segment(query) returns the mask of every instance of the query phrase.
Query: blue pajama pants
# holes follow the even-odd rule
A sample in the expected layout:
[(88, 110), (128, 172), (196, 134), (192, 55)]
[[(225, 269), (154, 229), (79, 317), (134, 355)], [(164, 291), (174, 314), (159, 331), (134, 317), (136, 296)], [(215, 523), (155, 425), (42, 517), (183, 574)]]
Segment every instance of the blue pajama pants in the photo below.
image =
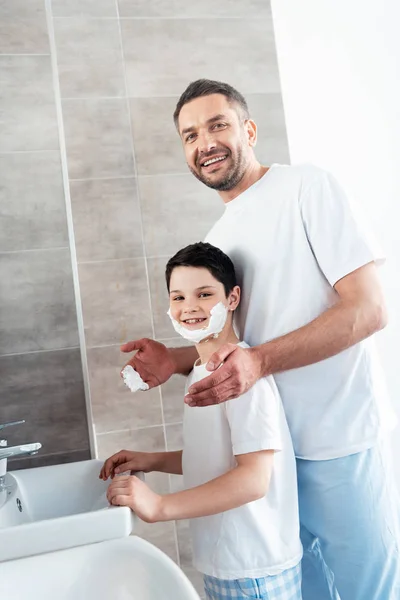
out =
[(400, 505), (388, 450), (383, 444), (378, 444), (371, 449), (342, 458), (324, 461), (312, 461), (297, 459), (301, 535), (304, 551), (302, 566), (302, 588), (303, 600), (400, 600)]

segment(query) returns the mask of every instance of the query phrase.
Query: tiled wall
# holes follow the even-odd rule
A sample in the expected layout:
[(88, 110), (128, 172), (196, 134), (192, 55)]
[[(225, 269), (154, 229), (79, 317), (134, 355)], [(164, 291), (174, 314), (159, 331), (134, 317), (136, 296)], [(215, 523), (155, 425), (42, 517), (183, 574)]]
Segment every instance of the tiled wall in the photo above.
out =
[[(188, 171), (172, 120), (172, 114), (179, 95), (192, 79), (207, 77), (228, 81), (246, 95), (252, 113), (259, 126), (258, 156), (263, 163), (287, 162), (288, 155), (270, 11), (267, 0), (204, 0), (200, 2), (180, 0), (52, 0), (49, 22), (54, 34), (53, 56), (56, 60), (66, 153), (64, 166), (68, 177), (67, 200), (71, 202), (88, 366), (91, 402), (99, 456), (103, 458), (123, 448), (150, 450), (176, 449), (181, 447), (183, 379), (176, 377), (159, 389), (132, 396), (119, 379), (119, 370), (126, 360), (118, 350), (121, 342), (147, 335), (171, 345), (179, 344), (166, 315), (167, 303), (164, 276), (165, 261), (183, 245), (201, 239), (223, 209), (217, 194), (199, 183)], [(187, 523), (163, 523), (141, 527), (140, 533), (165, 551), (197, 582), (192, 568)], [(42, 115), (43, 101), (31, 106), (27, 117), (36, 129), (35, 139), (41, 140), (53, 131)], [(179, 477), (152, 473), (147, 480), (160, 493), (180, 488)], [(10, 337), (18, 337), (10, 324)]]
[(44, 447), (36, 457), (9, 461), (12, 469), (89, 458), (89, 442), (79, 340), (62, 174), (49, 42), (44, 1), (9, 0), (0, 4), (0, 295), (0, 423), (25, 419), (27, 424), (2, 431), (10, 444), (40, 441)]

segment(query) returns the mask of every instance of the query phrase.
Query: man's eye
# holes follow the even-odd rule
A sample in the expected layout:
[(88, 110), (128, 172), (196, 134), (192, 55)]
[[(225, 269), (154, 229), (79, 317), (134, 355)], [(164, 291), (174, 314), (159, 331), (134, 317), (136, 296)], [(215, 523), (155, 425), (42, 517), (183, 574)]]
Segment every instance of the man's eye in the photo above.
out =
[(190, 142), (194, 140), (195, 136), (195, 134), (189, 134), (186, 138), (185, 142), (186, 140), (186, 142)]
[(216, 123), (215, 125), (214, 123), (213, 129), (220, 129), (225, 127), (227, 125), (224, 123)]

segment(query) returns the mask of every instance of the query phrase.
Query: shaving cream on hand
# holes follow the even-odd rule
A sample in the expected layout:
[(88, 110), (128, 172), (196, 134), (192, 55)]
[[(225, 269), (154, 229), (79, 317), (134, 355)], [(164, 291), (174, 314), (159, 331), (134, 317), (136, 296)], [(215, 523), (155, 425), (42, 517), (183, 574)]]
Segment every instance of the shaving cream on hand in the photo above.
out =
[(137, 392), (138, 390), (145, 391), (149, 389), (148, 384), (144, 382), (137, 371), (132, 367), (132, 366), (128, 365), (123, 369), (122, 374), (124, 382), (129, 389), (133, 392)]
[(210, 336), (217, 337), (224, 327), (227, 319), (228, 309), (222, 302), (218, 302), (210, 311), (210, 318), (208, 326), (195, 330), (186, 328), (173, 318), (169, 309), (167, 313), (171, 320), (173, 326), (176, 332), (186, 339), (194, 343), (199, 343)]

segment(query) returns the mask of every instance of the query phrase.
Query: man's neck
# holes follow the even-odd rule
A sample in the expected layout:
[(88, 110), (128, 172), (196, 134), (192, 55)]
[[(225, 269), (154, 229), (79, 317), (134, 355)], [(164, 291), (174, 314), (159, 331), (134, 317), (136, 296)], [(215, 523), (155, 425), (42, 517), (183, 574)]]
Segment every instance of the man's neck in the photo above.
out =
[(218, 192), (224, 203), (228, 203), (235, 198), (240, 195), (265, 175), (269, 168), (258, 163), (255, 159), (249, 166), (246, 171), (242, 179), (234, 189), (226, 191), (222, 191)]
[(214, 352), (220, 349), (223, 345), (228, 343), (237, 344), (239, 340), (234, 331), (231, 325), (227, 330), (223, 330), (218, 336), (217, 338), (210, 338), (196, 345), (196, 349), (199, 355), (201, 364), (206, 364)]

